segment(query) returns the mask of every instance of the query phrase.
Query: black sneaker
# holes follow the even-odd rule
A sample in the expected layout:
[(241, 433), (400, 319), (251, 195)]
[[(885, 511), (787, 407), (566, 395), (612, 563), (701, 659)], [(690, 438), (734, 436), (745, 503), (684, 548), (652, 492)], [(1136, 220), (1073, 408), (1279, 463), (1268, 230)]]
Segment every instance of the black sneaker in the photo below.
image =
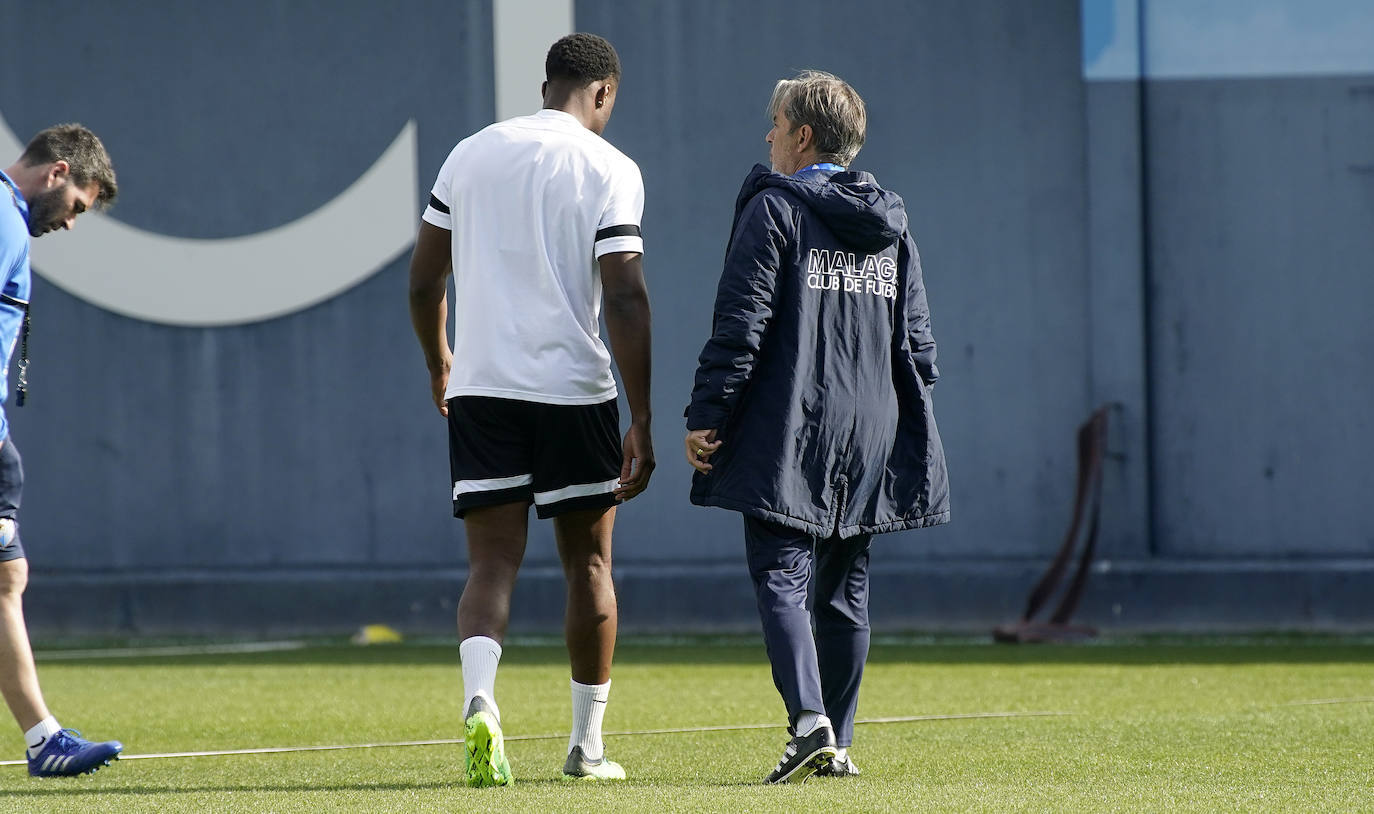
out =
[(837, 753), (836, 742), (832, 727), (827, 726), (818, 726), (807, 736), (794, 736), (788, 744), (778, 765), (768, 776), (765, 782), (770, 784), (803, 782), (825, 764), (829, 763)]
[(842, 757), (836, 756), (816, 770), (815, 777), (851, 777), (858, 776), (862, 773), (847, 754)]

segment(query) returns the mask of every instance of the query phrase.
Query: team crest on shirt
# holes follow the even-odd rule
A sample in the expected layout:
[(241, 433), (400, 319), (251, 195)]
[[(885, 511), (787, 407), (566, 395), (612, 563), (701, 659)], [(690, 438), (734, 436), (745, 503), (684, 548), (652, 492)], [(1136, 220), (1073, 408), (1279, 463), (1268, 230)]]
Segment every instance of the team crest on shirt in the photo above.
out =
[(894, 300), (896, 293), (897, 266), (894, 258), (878, 255), (866, 255), (859, 261), (855, 253), (824, 249), (812, 248), (809, 253), (807, 265), (807, 286), (813, 289), (865, 295), (875, 295)]

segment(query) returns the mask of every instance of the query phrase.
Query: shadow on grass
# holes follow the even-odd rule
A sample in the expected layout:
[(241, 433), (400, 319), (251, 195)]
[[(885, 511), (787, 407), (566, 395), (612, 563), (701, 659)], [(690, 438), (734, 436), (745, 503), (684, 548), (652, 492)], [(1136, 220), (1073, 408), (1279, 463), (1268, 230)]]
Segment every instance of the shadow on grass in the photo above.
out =
[(427, 783), (292, 784), (227, 784), (202, 786), (172, 785), (148, 785), (121, 787), (49, 787), (6, 791), (6, 796), (32, 795), (38, 797), (90, 796), (98, 794), (132, 796), (171, 794), (181, 795), (211, 793), (262, 792), (270, 793), (285, 792), (345, 792), (349, 791), (372, 792), (451, 789), (456, 790), (467, 789), (462, 784), (433, 782)]
[[(225, 784), (197, 786), (177, 784), (112, 787), (93, 787), (89, 785), (63, 787), (46, 785), (42, 788), (4, 789), (0, 795), (15, 798), (27, 796), (38, 798), (89, 797), (96, 795), (139, 796), (156, 795), (184, 795), (231, 793), (264, 793), (341, 792), (448, 791), (473, 795), (502, 793), (500, 789), (471, 788), (460, 782), (374, 783), (361, 783)], [(516, 785), (521, 788), (568, 789), (585, 789), (594, 787), (553, 778), (517, 778)], [(730, 788), (758, 786), (762, 784), (740, 781), (692, 783), (696, 786)], [(631, 780), (598, 786), (604, 788), (631, 788), (658, 785), (647, 781)], [(49, 779), (42, 782), (49, 784), (53, 782)]]

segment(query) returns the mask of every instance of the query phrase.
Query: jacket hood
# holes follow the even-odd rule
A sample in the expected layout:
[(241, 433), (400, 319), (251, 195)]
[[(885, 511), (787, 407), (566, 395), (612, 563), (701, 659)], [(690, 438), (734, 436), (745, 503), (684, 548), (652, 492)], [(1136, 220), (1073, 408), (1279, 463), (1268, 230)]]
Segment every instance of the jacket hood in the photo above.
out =
[(799, 177), (779, 174), (760, 164), (749, 173), (738, 196), (735, 215), (737, 220), (745, 205), (758, 193), (770, 187), (783, 189), (802, 199), (808, 206), (842, 242), (864, 252), (878, 252), (891, 246), (899, 240), (908, 226), (903, 200), (899, 195), (881, 188), (870, 173), (846, 171), (827, 176), (820, 172), (806, 173)]

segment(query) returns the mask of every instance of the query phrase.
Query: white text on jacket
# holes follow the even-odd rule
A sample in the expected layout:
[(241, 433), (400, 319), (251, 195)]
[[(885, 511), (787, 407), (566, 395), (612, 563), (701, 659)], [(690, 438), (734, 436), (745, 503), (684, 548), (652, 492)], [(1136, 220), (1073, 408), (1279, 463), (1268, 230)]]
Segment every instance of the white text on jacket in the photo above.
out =
[(897, 265), (894, 259), (878, 255), (867, 255), (858, 263), (854, 253), (835, 250), (812, 248), (809, 253), (807, 268), (807, 286), (814, 289), (850, 293), (871, 294), (893, 299), (896, 294)]

